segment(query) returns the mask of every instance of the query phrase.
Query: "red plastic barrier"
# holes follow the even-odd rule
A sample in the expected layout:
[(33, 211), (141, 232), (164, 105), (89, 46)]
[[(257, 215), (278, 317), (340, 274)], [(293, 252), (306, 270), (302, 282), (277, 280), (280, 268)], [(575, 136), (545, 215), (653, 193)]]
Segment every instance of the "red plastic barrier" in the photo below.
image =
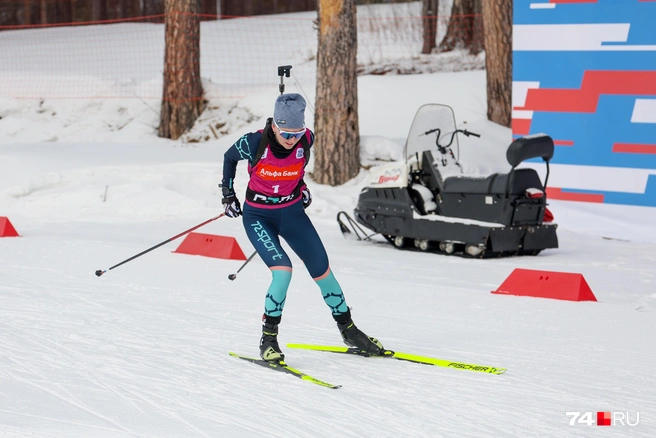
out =
[(231, 237), (198, 233), (190, 233), (185, 238), (178, 248), (174, 252), (183, 254), (198, 255), (215, 258), (238, 260), (246, 260), (246, 257), (235, 238)]
[(0, 237), (18, 237), (19, 235), (8, 218), (6, 217), (0, 217)]
[(515, 269), (496, 291), (491, 292), (495, 294), (502, 294), (556, 299), (574, 301), (598, 301), (581, 273), (569, 273), (520, 269)]

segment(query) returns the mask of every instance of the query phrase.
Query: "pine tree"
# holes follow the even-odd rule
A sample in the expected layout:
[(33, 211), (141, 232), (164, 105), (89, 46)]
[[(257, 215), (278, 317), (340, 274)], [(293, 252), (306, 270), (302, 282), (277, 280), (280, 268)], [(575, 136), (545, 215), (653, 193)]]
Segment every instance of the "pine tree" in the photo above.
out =
[(202, 112), (204, 104), (203, 97), (203, 91), (200, 74), (200, 39), (199, 0), (166, 0), (164, 81), (163, 94), (160, 116), (159, 136), (164, 138), (177, 139), (191, 126)]
[(356, 0), (318, 0), (318, 47), (315, 121), (316, 141), (314, 149), (315, 159), (313, 177), (316, 182), (335, 186), (342, 184), (355, 177), (359, 172), (360, 167), (359, 152), (359, 131), (357, 85), (357, 45)]
[(483, 11), (485, 30), (486, 64), (487, 85), (488, 119), (503, 126), (510, 127), (512, 119), (512, 21), (513, 9), (512, 2), (505, 0), (484, 0), (483, 5)]

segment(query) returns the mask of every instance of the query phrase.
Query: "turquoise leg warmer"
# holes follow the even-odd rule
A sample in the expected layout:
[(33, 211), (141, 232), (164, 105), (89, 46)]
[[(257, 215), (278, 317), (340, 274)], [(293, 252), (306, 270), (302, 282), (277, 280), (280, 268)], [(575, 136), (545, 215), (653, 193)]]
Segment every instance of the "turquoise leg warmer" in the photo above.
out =
[(292, 273), (290, 270), (282, 269), (272, 269), (272, 281), (268, 289), (265, 301), (265, 309), (264, 313), (269, 316), (274, 317), (281, 316), (284, 306), (288, 288), (291, 281)]
[(331, 270), (327, 275), (318, 280), (315, 280), (319, 287), (325, 302), (331, 309), (333, 315), (337, 315), (347, 313), (348, 309), (342, 290)]

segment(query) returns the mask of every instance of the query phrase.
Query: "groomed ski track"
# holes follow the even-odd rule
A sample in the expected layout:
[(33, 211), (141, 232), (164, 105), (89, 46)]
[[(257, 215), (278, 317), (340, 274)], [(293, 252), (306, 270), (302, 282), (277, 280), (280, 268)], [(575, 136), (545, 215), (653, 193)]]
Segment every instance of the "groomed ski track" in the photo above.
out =
[[(650, 436), (654, 425), (656, 379), (653, 375), (654, 310), (637, 291), (648, 278), (642, 268), (625, 263), (640, 250), (652, 265), (647, 246), (564, 234), (578, 246), (576, 251), (530, 258), (477, 261), (422, 253), (401, 253), (391, 247), (343, 240), (335, 224), (321, 219), (316, 222), (326, 241), (336, 274), (343, 284), (357, 324), (365, 331), (380, 338), (388, 348), (475, 363), (493, 364), (509, 368), (503, 376), (400, 362), (286, 349), (288, 365), (343, 387), (335, 392), (231, 358), (227, 351), (257, 354), (263, 293), (269, 282), (269, 272), (257, 259), (232, 283), (227, 278), (241, 262), (172, 254), (175, 243), (97, 278), (93, 273), (96, 269), (137, 252), (190, 223), (182, 220), (144, 224), (57, 224), (58, 238), (50, 234), (51, 224), (23, 229), (23, 237), (1, 241), (0, 286), (3, 319), (0, 323), (0, 436), (153, 437), (280, 436), (314, 437), (417, 436), (595, 436), (587, 425), (569, 426), (565, 411), (623, 410), (642, 413), (639, 427), (613, 429), (613, 436)], [(492, 295), (492, 291), (515, 266), (566, 271), (586, 256), (596, 256), (585, 272), (601, 303), (576, 303)], [(295, 258), (295, 271), (281, 328), (281, 342), (339, 343), (339, 335), (315, 285)], [(221, 220), (204, 232), (240, 236), (240, 223)], [(616, 289), (608, 272), (624, 277), (627, 297)]]

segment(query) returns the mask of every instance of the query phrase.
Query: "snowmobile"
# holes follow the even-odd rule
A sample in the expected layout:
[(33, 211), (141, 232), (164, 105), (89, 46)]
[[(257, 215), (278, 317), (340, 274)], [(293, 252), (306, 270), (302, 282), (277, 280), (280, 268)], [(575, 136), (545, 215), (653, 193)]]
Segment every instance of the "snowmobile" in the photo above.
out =
[[(416, 114), (404, 147), (405, 162), (395, 162), (372, 169), (370, 182), (361, 192), (354, 213), (355, 220), (344, 211), (338, 213), (337, 221), (344, 236), (354, 235), (360, 240), (370, 240), (373, 235), (380, 234), (397, 248), (407, 248), (480, 258), (513, 255), (537, 255), (544, 249), (558, 247), (557, 225), (549, 222), (553, 218), (547, 208), (546, 186), (549, 174), (549, 162), (554, 152), (554, 142), (548, 135), (538, 134), (516, 139), (507, 147), (506, 158), (511, 167), (509, 173), (496, 173), (485, 177), (464, 175), (459, 159), (458, 134), (477, 137), (481, 136), (466, 129), (457, 129), (454, 112), (451, 107), (439, 104), (428, 104), (420, 107)], [(534, 168), (517, 168), (518, 164), (533, 158), (541, 158), (547, 164), (544, 185)], [(359, 224), (373, 231), (369, 236)]]

